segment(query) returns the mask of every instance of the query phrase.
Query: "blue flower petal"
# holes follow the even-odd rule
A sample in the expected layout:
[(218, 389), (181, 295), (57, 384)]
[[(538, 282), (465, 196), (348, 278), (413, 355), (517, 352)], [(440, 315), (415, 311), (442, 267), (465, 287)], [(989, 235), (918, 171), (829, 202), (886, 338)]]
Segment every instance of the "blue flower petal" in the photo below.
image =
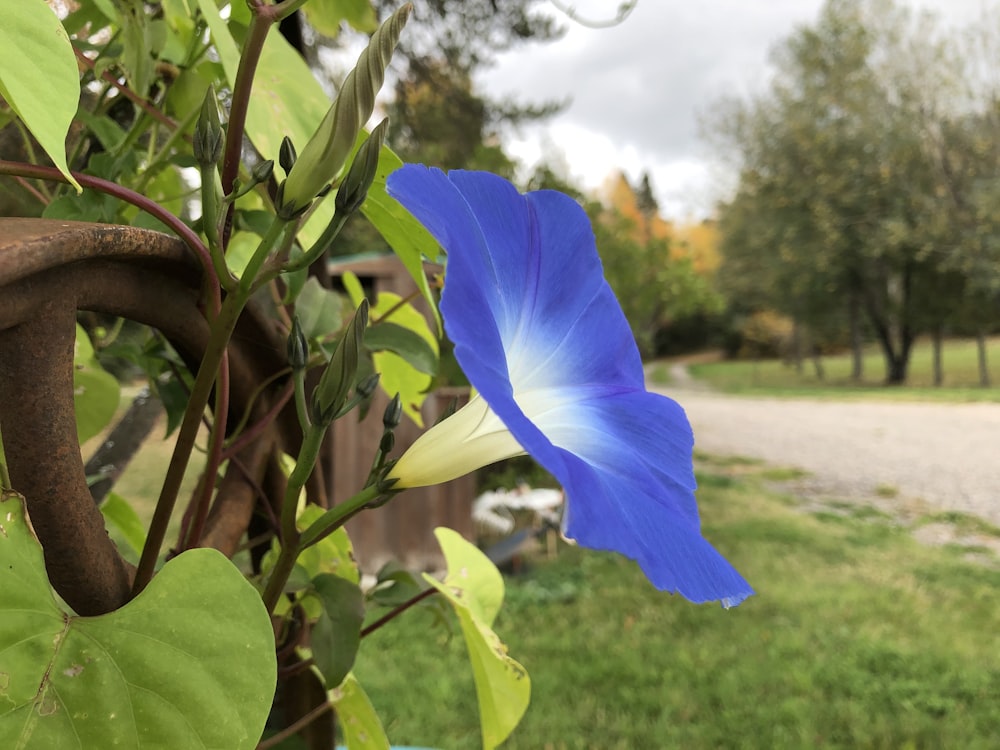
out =
[(691, 459), (693, 440), (686, 416), (674, 401), (645, 391), (641, 361), (628, 324), (603, 275), (588, 217), (577, 203), (563, 194), (544, 190), (522, 196), (508, 181), (487, 173), (442, 171), (408, 164), (388, 177), (388, 190), (445, 246), (450, 259), (440, 308), (458, 360), (469, 379), (519, 443), (562, 483), (567, 493), (567, 533), (585, 547), (618, 551), (636, 560), (657, 588), (679, 592), (692, 601), (718, 600), (733, 606), (752, 593), (750, 586), (700, 534)]

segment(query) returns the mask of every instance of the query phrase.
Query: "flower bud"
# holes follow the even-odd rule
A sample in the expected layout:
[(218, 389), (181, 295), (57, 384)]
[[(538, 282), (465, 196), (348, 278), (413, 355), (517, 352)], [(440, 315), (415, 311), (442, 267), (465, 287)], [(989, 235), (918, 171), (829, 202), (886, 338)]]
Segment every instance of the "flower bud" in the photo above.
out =
[(193, 135), (193, 150), (196, 161), (202, 166), (211, 166), (217, 164), (222, 153), (224, 136), (214, 87), (210, 85), (207, 89)]
[(357, 373), (364, 332), (368, 318), (368, 300), (362, 300), (328, 364), (312, 396), (312, 414), (314, 423), (328, 425), (337, 415), (341, 408), (346, 402), (354, 383)]
[(383, 416), (383, 425), (387, 431), (393, 430), (400, 424), (403, 412), (400, 395), (397, 393), (390, 401), (386, 407)]
[(273, 173), (274, 161), (269, 159), (258, 163), (254, 167), (251, 172), (252, 178), (252, 183), (256, 185), (263, 182), (267, 182), (271, 177)]
[(292, 325), (287, 342), (287, 355), (289, 363), (293, 369), (297, 370), (304, 369), (308, 362), (308, 344), (299, 322), (298, 315), (292, 318)]
[(292, 212), (310, 202), (329, 183), (337, 177), (354, 147), (362, 127), (371, 116), (375, 102), (375, 97), (383, 84), (385, 71), (412, 8), (408, 3), (390, 16), (372, 36), (368, 46), (361, 54), (355, 67), (347, 76), (336, 99), (288, 175), (283, 199)]
[(378, 385), (380, 378), (380, 373), (374, 373), (366, 378), (357, 385), (356, 392), (359, 397), (366, 399), (372, 396)]
[(288, 136), (284, 136), (280, 145), (279, 152), (279, 164), (284, 171), (286, 175), (291, 171), (297, 159), (297, 153), (293, 143)]
[(388, 126), (388, 118), (385, 118), (374, 130), (359, 148), (345, 178), (339, 187), (335, 200), (336, 213), (340, 215), (350, 214), (356, 211), (364, 201), (377, 173), (379, 157)]

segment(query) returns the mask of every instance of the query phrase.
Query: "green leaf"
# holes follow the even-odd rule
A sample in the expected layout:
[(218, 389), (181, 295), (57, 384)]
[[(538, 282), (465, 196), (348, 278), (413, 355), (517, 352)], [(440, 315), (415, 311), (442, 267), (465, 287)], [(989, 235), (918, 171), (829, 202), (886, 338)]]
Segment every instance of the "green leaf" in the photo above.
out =
[(504, 589), (502, 576), (490, 560), (477, 548), (451, 529), (437, 528), (435, 534), (446, 558), (448, 573), (443, 583), (424, 573), (424, 578), (448, 599), (458, 617), (471, 661), (480, 713), (483, 745), (486, 750), (492, 750), (505, 740), (517, 725), (527, 708), (530, 698), (530, 680), (524, 668), (507, 654), (507, 649), (490, 627), (502, 604)]
[(0, 93), (17, 114), (58, 168), (79, 191), (83, 190), (70, 174), (66, 159), (65, 139), (76, 112), (80, 94), (79, 73), (75, 55), (67, 35), (57, 16), (44, 0), (21, 0), (5, 4), (0, 33)]
[[(360, 575), (353, 551), (353, 547), (346, 529), (341, 527), (301, 553), (296, 562), (297, 566), (303, 567), (311, 578), (324, 573), (334, 574), (354, 584), (360, 583)], [(314, 505), (307, 505), (298, 516), (296, 523), (300, 531), (307, 529), (325, 513), (324, 509)]]
[[(432, 376), (423, 372), (401, 356), (391, 351), (375, 351), (372, 356), (375, 369), (381, 374), (379, 385), (390, 397), (399, 393), (405, 413), (419, 426), (423, 426), (421, 408), (433, 381)], [(372, 309), (372, 317), (377, 318), (390, 312), (393, 323), (406, 328), (422, 338), (437, 359), (437, 341), (430, 329), (425, 318), (411, 305), (402, 302), (402, 298), (392, 293), (384, 292), (379, 294), (376, 305)]]
[(439, 332), (441, 328), (440, 315), (433, 295), (430, 289), (423, 266), (424, 257), (434, 260), (441, 254), (440, 246), (430, 233), (400, 204), (386, 193), (386, 179), (389, 174), (402, 166), (403, 162), (390, 148), (382, 146), (376, 178), (369, 190), (367, 198), (361, 208), (362, 212), (377, 229), (400, 259), (430, 306)]
[(370, 0), (310, 0), (302, 9), (311, 26), (322, 35), (333, 38), (339, 34), (341, 23), (345, 21), (355, 30), (367, 33), (373, 33), (378, 26), (378, 19)]
[(364, 598), (359, 585), (332, 574), (320, 574), (313, 579), (313, 595), (318, 598), (322, 606), (322, 611), (311, 631), (310, 646), (315, 663), (327, 686), (336, 686), (342, 682), (353, 666), (361, 639), (360, 632), (365, 617)]
[(43, 211), (42, 216), (46, 218), (105, 223), (114, 223), (120, 205), (117, 199), (112, 196), (94, 191), (87, 191), (81, 194), (73, 194), (61, 196), (50, 203)]
[(123, 44), (121, 62), (132, 90), (141, 94), (148, 91), (154, 76), (154, 61), (153, 56), (159, 49), (149, 15), (146, 10), (144, 0), (115, 0), (121, 26), (119, 37)]
[(330, 290), (323, 288), (315, 277), (309, 277), (305, 283), (296, 301), (295, 310), (304, 335), (309, 340), (321, 340), (341, 329), (343, 321), (343, 306), (341, 296)]
[(114, 0), (92, 0), (93, 4), (97, 7), (108, 20), (117, 23), (121, 22), (120, 21), (119, 15), (114, 3)]
[(186, 36), (190, 35), (194, 29), (193, 12), (194, 14), (194, 3), (187, 0), (161, 0), (164, 16), (169, 26), (176, 31)]
[(261, 237), (247, 231), (236, 231), (231, 238), (226, 253), (226, 262), (229, 269), (237, 278), (241, 277), (261, 242)]
[(111, 151), (116, 150), (126, 136), (125, 132), (117, 122), (107, 115), (94, 115), (81, 107), (77, 116), (90, 130), (97, 138), (104, 149)]
[(190, 550), (169, 561), (141, 594), (119, 610), (99, 617), (78, 617), (63, 611), (56, 603), (46, 578), (42, 550), (31, 530), (20, 495), (5, 493), (0, 504), (0, 731), (0, 747), (39, 750), (55, 748), (227, 748), (251, 750), (256, 745), (269, 712), (276, 679), (276, 664), (271, 623), (256, 591), (226, 557), (211, 549)]
[[(379, 387), (391, 397), (399, 393), (405, 413), (419, 426), (424, 426), (420, 410), (433, 380), (431, 376), (417, 369), (402, 357), (390, 351), (375, 351), (372, 356), (375, 370), (380, 373)], [(371, 308), (371, 318), (389, 317), (396, 324), (402, 326), (419, 335), (429, 346), (437, 359), (438, 346), (437, 341), (426, 320), (412, 305), (403, 302), (401, 296), (388, 292), (379, 293), (376, 304)], [(357, 305), (364, 296), (363, 288), (355, 274), (348, 272), (341, 278), (353, 304)]]
[(168, 438), (180, 425), (187, 407), (189, 388), (177, 378), (170, 374), (156, 380), (155, 385), (156, 392), (162, 403), (167, 416), (167, 422), (164, 435), (164, 439)]
[(102, 368), (96, 357), (88, 336), (84, 328), (77, 323), (73, 378), (74, 382), (74, 404), (76, 415), (78, 438), (81, 443), (100, 433), (110, 422), (114, 416), (120, 401), (120, 387), (116, 379)]
[[(209, 28), (220, 61), (223, 67), (228, 82), (232, 85), (237, 73), (240, 57), (240, 51), (226, 23), (222, 18), (214, 0), (197, 0), (198, 6)], [(243, 3), (236, 2), (234, 6), (243, 5)]]
[(384, 322), (370, 327), (366, 331), (364, 342), (367, 347), (374, 351), (390, 351), (398, 355), (419, 372), (431, 375), (437, 374), (438, 354), (420, 334), (406, 327), (393, 323)]
[(369, 590), (368, 596), (374, 604), (385, 607), (396, 607), (406, 602), (420, 593), (425, 588), (413, 573), (402, 567), (398, 562), (390, 560), (383, 565), (377, 573), (375, 585)]
[(367, 695), (352, 673), (348, 674), (343, 683), (328, 693), (329, 699), (335, 710), (343, 733), (343, 740), (349, 750), (389, 750), (390, 745), (380, 720)]
[(137, 555), (141, 554), (146, 538), (146, 527), (130, 503), (118, 493), (111, 492), (99, 507), (106, 521), (120, 533), (122, 538)]

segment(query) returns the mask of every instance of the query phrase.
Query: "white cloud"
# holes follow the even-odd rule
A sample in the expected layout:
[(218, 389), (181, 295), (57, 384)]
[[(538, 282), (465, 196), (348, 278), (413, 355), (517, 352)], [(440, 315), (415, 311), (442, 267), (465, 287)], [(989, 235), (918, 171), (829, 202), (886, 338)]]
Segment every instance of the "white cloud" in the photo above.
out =
[[(814, 21), (822, 4), (821, 0), (641, 0), (626, 22), (612, 29), (594, 30), (569, 23), (567, 36), (555, 43), (523, 47), (507, 55), (479, 76), (479, 84), (494, 96), (513, 95), (525, 102), (572, 98), (568, 108), (541, 128), (527, 128), (509, 137), (511, 152), (531, 164), (554, 147), (564, 152), (570, 174), (579, 177), (586, 187), (597, 187), (615, 167), (636, 179), (645, 168), (651, 173), (662, 207), (674, 217), (708, 214), (719, 195), (719, 181), (706, 144), (698, 139), (698, 117), (723, 95), (743, 96), (766, 85), (769, 74), (768, 59), (771, 48), (800, 24)], [(983, 0), (913, 0), (909, 5), (940, 10), (957, 23), (967, 21), (977, 15)], [(585, 18), (613, 17), (619, 0), (576, 0), (572, 4)]]

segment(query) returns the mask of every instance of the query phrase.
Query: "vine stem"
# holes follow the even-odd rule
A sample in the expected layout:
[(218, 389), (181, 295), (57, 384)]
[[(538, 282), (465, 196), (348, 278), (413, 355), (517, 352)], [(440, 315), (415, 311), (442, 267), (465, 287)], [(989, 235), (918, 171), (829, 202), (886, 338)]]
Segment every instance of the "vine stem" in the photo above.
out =
[[(132, 596), (141, 592), (151, 579), (175, 504), (182, 480), (191, 455), (204, 412), (218, 375), (228, 370), (222, 366), (232, 333), (241, 314), (251, 295), (253, 279), (271, 250), (280, 240), (287, 226), (287, 221), (275, 220), (258, 247), (237, 287), (224, 301), (217, 317), (212, 323), (210, 337), (200, 364), (157, 503), (136, 573)], [(215, 425), (225, 425), (225, 418), (220, 415), (229, 408), (219, 400), (216, 405)], [(224, 439), (224, 429), (217, 432), (218, 440)], [(214, 482), (205, 482), (206, 485), (214, 486)]]
[[(227, 196), (233, 192), (234, 184), (239, 172), (245, 128), (253, 82), (266, 38), (271, 28), (279, 19), (272, 6), (260, 5), (251, 5), (251, 21), (247, 33), (233, 86), (229, 118), (226, 130), (226, 137), (221, 174), (222, 193)], [(223, 249), (227, 246), (231, 231), (234, 206), (231, 202), (227, 208), (219, 243)]]
[[(286, 583), (301, 552), (340, 528), (351, 518), (384, 493), (377, 484), (370, 485), (345, 502), (337, 505), (327, 511), (315, 521), (300, 535), (295, 524), (298, 494), (312, 470), (326, 427), (315, 427), (307, 431), (295, 468), (290, 476), (282, 510), (281, 526), (282, 534), (280, 553), (262, 595), (263, 602), (269, 613), (273, 613)], [(313, 460), (308, 460), (312, 452)]]
[(137, 570), (133, 590), (133, 596), (141, 592), (151, 579), (175, 504), (179, 490), (212, 389), (230, 338), (246, 300), (238, 294), (232, 294), (226, 298), (218, 315), (213, 323), (208, 343), (194, 382), (175, 446), (160, 493)]
[(197, 546), (201, 539), (216, 484), (216, 476), (222, 461), (223, 445), (227, 429), (230, 382), (228, 356), (223, 356), (219, 363), (216, 392), (217, 403), (225, 408), (216, 408), (210, 432), (208, 453), (199, 492), (195, 502), (196, 511), (189, 535), (182, 548), (186, 550)]
[[(223, 460), (230, 459), (260, 435), (265, 430), (267, 426), (275, 420), (293, 394), (294, 385), (290, 380), (276, 398), (274, 403), (266, 414), (261, 417), (258, 421), (249, 427), (244, 428), (248, 421), (250, 409), (234, 430), (239, 435), (224, 447), (222, 455)], [(278, 376), (287, 374), (287, 369), (266, 380), (265, 385), (271, 385)], [(254, 393), (256, 397), (260, 393)]]
[(328, 699), (314, 708), (297, 720), (271, 737), (261, 741), (256, 745), (256, 750), (268, 750), (275, 747), (284, 740), (292, 736), (297, 732), (333, 708), (332, 704)]
[[(169, 227), (193, 251), (203, 267), (213, 312), (219, 311), (221, 304), (221, 295), (219, 284), (208, 249), (197, 234), (179, 218), (158, 203), (135, 191), (104, 179), (74, 171), (72, 175), (80, 185), (117, 198), (138, 208), (153, 216)], [(66, 183), (70, 181), (57, 168), (7, 160), (0, 160), (0, 174)]]
[[(173, 131), (178, 128), (178, 124), (145, 99), (120, 82), (108, 71), (104, 71), (100, 77), (152, 117), (168, 127)], [(74, 51), (79, 65), (94, 72), (96, 64), (80, 51), (74, 47)]]
[(372, 633), (413, 606), (422, 601), (439, 592), (437, 588), (429, 587), (392, 610), (385, 615), (361, 630), (360, 635), (362, 639)]

